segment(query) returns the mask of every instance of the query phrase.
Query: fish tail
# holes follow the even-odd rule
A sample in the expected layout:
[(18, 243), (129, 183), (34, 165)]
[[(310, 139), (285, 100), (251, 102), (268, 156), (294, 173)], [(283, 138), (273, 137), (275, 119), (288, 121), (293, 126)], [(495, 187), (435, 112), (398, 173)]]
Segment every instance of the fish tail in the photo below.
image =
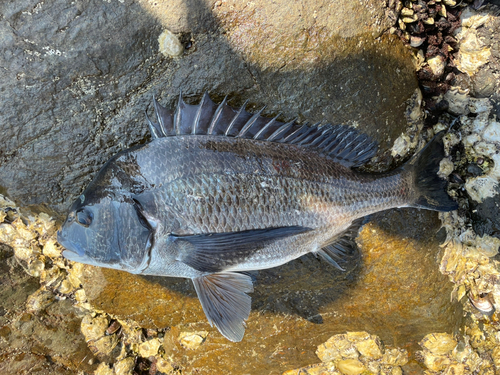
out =
[(416, 200), (409, 206), (439, 211), (451, 211), (458, 208), (458, 204), (447, 194), (447, 181), (438, 175), (441, 160), (445, 158), (443, 142), (443, 138), (444, 132), (440, 132), (417, 154), (402, 168), (413, 176), (414, 186), (416, 194)]

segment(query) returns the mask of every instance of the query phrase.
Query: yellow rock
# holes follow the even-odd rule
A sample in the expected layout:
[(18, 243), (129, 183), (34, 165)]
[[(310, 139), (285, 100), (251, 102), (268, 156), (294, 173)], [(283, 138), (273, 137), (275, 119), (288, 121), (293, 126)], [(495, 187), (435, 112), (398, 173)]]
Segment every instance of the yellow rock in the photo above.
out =
[(365, 371), (365, 367), (359, 360), (353, 359), (346, 359), (338, 362), (337, 362), (336, 366), (337, 368), (342, 374), (347, 375), (358, 375)]
[(26, 302), (26, 311), (31, 313), (35, 313), (40, 311), (44, 309), (51, 304), (54, 300), (54, 294), (50, 291), (46, 290), (42, 287), (34, 293), (29, 296)]
[(453, 364), (447, 367), (445, 371), (443, 371), (442, 375), (464, 375), (465, 373), (465, 367), (463, 364), (459, 363), (457, 364)]
[(135, 363), (135, 359), (132, 357), (127, 357), (115, 363), (113, 367), (115, 375), (132, 375)]
[(86, 299), (85, 291), (82, 289), (80, 289), (76, 291), (74, 295), (75, 295), (75, 297), (76, 301), (80, 303), (85, 302), (87, 298)]
[(420, 343), (420, 345), (434, 354), (439, 355), (443, 355), (451, 352), (456, 346), (457, 342), (452, 335), (445, 333), (435, 333), (425, 336), (424, 339)]
[(105, 356), (109, 355), (118, 344), (118, 337), (115, 335), (111, 335), (109, 336), (105, 336), (95, 340), (91, 340), (87, 342), (89, 348), (93, 353), (95, 355), (99, 357), (101, 356)]
[(68, 279), (64, 279), (58, 289), (59, 292), (63, 294), (69, 294), (73, 292), (76, 289)]
[(96, 370), (95, 369), (94, 375), (114, 375), (113, 369), (110, 368), (107, 363), (101, 362), (103, 363), (100, 363)]
[(44, 255), (50, 257), (48, 258), (54, 259), (60, 257), (61, 257), (61, 252), (60, 248), (56, 245), (56, 241), (55, 238), (50, 238), (45, 244), (42, 251)]
[(86, 315), (82, 320), (81, 325), (81, 330), (87, 341), (97, 339), (105, 335), (105, 332), (109, 325), (109, 319), (104, 316), (98, 316), (94, 318), (90, 315)]
[(146, 358), (156, 355), (161, 344), (160, 340), (157, 338), (153, 338), (153, 339), (146, 341), (139, 345), (139, 349), (138, 350), (140, 356)]
[(181, 332), (179, 336), (179, 342), (185, 347), (189, 349), (197, 349), (205, 340), (209, 332), (205, 331), (200, 331), (198, 332)]
[(368, 339), (370, 338), (370, 334), (366, 333), (368, 332), (361, 331), (359, 332), (348, 332), (346, 333), (348, 341), (355, 342)]
[(408, 363), (408, 354), (406, 350), (402, 349), (398, 349), (394, 348), (395, 349), (386, 349), (381, 361), (382, 364), (394, 366), (402, 366)]
[(500, 346), (497, 346), (497, 347), (493, 349), (492, 354), (492, 358), (494, 362), (495, 366), (497, 366), (497, 368), (500, 368)]
[(426, 352), (425, 354), (424, 361), (425, 366), (430, 370), (436, 372), (441, 371), (447, 368), (447, 366), (451, 364), (451, 361), (448, 357), (440, 355), (436, 355), (430, 352)]
[(331, 338), (326, 342), (318, 346), (316, 353), (316, 354), (322, 362), (327, 362), (335, 360), (339, 360), (343, 358), (342, 357), (338, 348), (333, 345), (333, 340), (332, 340), (335, 336)]
[(159, 372), (166, 373), (170, 373), (174, 369), (170, 362), (160, 357), (161, 358), (157, 358), (156, 365), (156, 367)]
[(341, 373), (331, 368), (325, 363), (315, 364), (300, 368), (299, 369), (289, 370), (283, 373), (283, 375), (339, 375)]
[(375, 339), (371, 338), (355, 343), (356, 348), (360, 353), (362, 355), (368, 358), (373, 359), (378, 359), (382, 357), (382, 353), (378, 344)]

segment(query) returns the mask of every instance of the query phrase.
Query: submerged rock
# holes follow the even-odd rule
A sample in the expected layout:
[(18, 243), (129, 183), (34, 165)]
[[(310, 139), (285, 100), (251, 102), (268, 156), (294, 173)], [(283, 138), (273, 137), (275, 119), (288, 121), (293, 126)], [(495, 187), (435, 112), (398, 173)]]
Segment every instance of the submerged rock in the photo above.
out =
[(402, 374), (401, 366), (404, 366), (408, 361), (408, 354), (406, 350), (395, 348), (384, 348), (379, 338), (366, 332), (348, 332), (344, 334), (335, 335), (319, 346), (316, 352), (322, 363), (284, 372), (283, 375), (318, 374), (330, 374), (357, 375), (365, 373), (376, 374)]

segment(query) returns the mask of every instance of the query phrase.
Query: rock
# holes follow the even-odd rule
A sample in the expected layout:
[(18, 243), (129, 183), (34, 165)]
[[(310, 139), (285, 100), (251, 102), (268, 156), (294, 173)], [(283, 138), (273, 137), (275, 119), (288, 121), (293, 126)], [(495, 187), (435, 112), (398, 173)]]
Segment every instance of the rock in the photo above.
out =
[(353, 359), (346, 359), (338, 362), (337, 363), (337, 367), (340, 372), (345, 375), (358, 375), (365, 371), (365, 367), (363, 365), (359, 360)]
[(94, 340), (98, 339), (104, 336), (109, 325), (109, 319), (105, 316), (101, 316), (93, 317), (90, 315), (86, 315), (83, 319), (81, 323), (81, 330), (87, 341)]
[(477, 28), (484, 25), (485, 23), (489, 23), (494, 19), (493, 15), (489, 14), (488, 10), (476, 11), (470, 8), (468, 8), (461, 14), (462, 26), (456, 36), (459, 43), (459, 49), (458, 58), (456, 62), (457, 68), (461, 71), (473, 76), (482, 66), (489, 62), (491, 55), (491, 49), (483, 44), (478, 37)]
[[(345, 334), (334, 335), (324, 343), (318, 346), (316, 353), (323, 363), (312, 367), (308, 366), (298, 369), (293, 372), (285, 372), (290, 374), (313, 373), (310, 371), (318, 371), (319, 374), (327, 367), (333, 367), (343, 374), (377, 373), (390, 374), (402, 373), (400, 366), (406, 365), (408, 361), (408, 354), (405, 349), (389, 348), (384, 350), (378, 337), (364, 332), (348, 332)], [(334, 372), (327, 370), (328, 374)]]
[(371, 359), (378, 359), (382, 357), (382, 353), (378, 344), (375, 340), (376, 339), (369, 338), (371, 339), (364, 340), (357, 343), (355, 344), (356, 348), (361, 355)]
[(30, 294), (36, 292), (38, 288), (38, 282), (26, 274), (13, 258), (2, 261), (0, 296), (1, 303), (0, 312), (0, 373), (4, 374), (21, 373), (32, 371), (42, 374), (72, 374), (80, 371), (91, 372), (95, 369), (94, 358), (87, 346), (79, 328), (81, 318), (77, 316), (69, 300), (54, 301), (50, 304), (42, 303), (43, 308), (33, 308), (33, 315), (24, 311), (24, 304)]
[(47, 307), (54, 302), (55, 295), (50, 291), (43, 289), (45, 288), (41, 288), (29, 296), (26, 302), (26, 310), (31, 313), (35, 313), (39, 312)]
[(208, 332), (204, 331), (200, 332), (182, 332), (179, 336), (179, 341), (183, 347), (190, 349), (196, 349), (200, 347), (205, 340), (208, 334)]
[(106, 362), (111, 355), (118, 344), (118, 338), (113, 335), (111, 336), (106, 336), (96, 339), (88, 341), (87, 342), (89, 348), (95, 356)]
[(168, 361), (160, 357), (160, 358), (157, 359), (156, 363), (156, 367), (158, 371), (169, 374), (174, 369), (171, 363)]
[(94, 375), (115, 375), (112, 368), (109, 367), (109, 365), (103, 362), (101, 363), (100, 363), (96, 370), (95, 369)]
[(457, 345), (457, 341), (451, 335), (444, 333), (438, 334), (434, 333), (426, 336), (420, 343), (420, 345), (434, 354), (439, 355), (443, 355), (451, 352)]
[(160, 340), (158, 338), (154, 338), (150, 340), (148, 340), (139, 345), (139, 354), (141, 357), (148, 358), (154, 356), (158, 353), (158, 349), (160, 348), (161, 344)]
[(285, 371), (282, 375), (340, 375), (340, 372), (336, 371), (334, 366), (325, 364), (326, 363), (317, 364), (311, 365), (297, 369)]
[[(300, 116), (300, 120), (354, 124), (380, 142), (382, 149), (386, 149), (406, 125), (405, 114), (407, 103), (417, 87), (409, 53), (395, 36), (381, 35), (392, 23), (385, 18), (385, 3), (375, 0), (365, 0), (361, 3), (339, 0), (333, 2), (308, 0), (299, 7), (258, 0), (250, 4), (221, 2), (211, 8), (202, 2), (190, 2), (188, 12), (182, 0), (135, 3), (131, 0), (99, 4), (58, 0), (38, 6), (35, 0), (20, 2), (5, 2), (1, 4), (0, 38), (7, 53), (2, 56), (2, 66), (9, 66), (1, 78), (0, 122), (5, 125), (1, 136), (0, 190), (25, 206), (45, 204), (62, 213), (107, 160), (119, 151), (148, 139), (144, 112), (151, 104), (151, 94), (156, 94), (164, 105), (171, 109), (180, 90), (188, 96), (187, 100), (197, 100), (205, 90), (219, 98), (231, 93), (233, 106), (249, 99), (253, 110), (267, 103), (266, 115), (282, 112), (284, 120)], [(178, 59), (167, 58), (159, 51), (158, 38), (165, 29), (171, 30), (180, 40), (193, 45)], [(175, 54), (180, 53), (181, 47), (178, 43)]]
[(164, 30), (158, 38), (159, 47), (159, 51), (164, 55), (168, 57), (176, 57), (181, 56), (184, 50), (184, 47), (179, 40), (173, 33), (168, 30)]
[(433, 74), (438, 77), (442, 75), (446, 66), (446, 60), (444, 56), (440, 55), (437, 55), (433, 57), (428, 59), (427, 62)]
[(132, 375), (135, 364), (135, 359), (132, 357), (128, 357), (121, 360), (114, 364), (113, 368), (114, 372), (115, 375)]

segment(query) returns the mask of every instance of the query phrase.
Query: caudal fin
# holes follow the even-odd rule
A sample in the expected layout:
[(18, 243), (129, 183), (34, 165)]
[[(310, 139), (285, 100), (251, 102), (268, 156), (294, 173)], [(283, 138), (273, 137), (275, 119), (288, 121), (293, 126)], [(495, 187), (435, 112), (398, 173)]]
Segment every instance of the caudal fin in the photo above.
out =
[(443, 138), (444, 132), (440, 132), (416, 155), (402, 168), (413, 174), (414, 178), (415, 189), (417, 193), (417, 200), (410, 206), (439, 211), (451, 211), (458, 208), (457, 203), (451, 199), (447, 192), (447, 181), (438, 176), (439, 167), (440, 161), (446, 156), (444, 155)]

